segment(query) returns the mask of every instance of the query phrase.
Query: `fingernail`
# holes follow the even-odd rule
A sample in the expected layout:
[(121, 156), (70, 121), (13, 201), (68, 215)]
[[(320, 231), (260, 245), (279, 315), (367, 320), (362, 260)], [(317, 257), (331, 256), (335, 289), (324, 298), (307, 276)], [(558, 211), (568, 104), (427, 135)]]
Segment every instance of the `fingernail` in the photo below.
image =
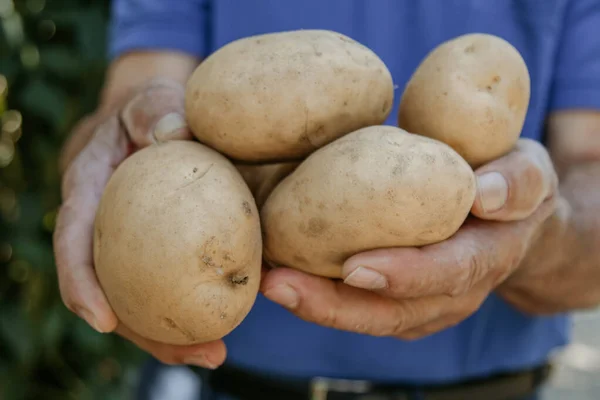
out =
[(378, 272), (366, 267), (360, 266), (348, 275), (344, 281), (345, 284), (359, 288), (371, 290), (385, 288), (387, 285), (387, 281), (385, 277)]
[(270, 289), (264, 293), (265, 297), (285, 307), (290, 308), (294, 308), (298, 306), (299, 300), (299, 296), (297, 292), (290, 286), (286, 284), (282, 284), (274, 287)]
[(184, 128), (187, 126), (186, 122), (184, 118), (181, 114), (173, 112), (165, 115), (158, 121), (154, 128), (153, 134), (156, 140), (159, 141), (167, 140), (172, 137), (174, 132)]
[(209, 361), (207, 357), (203, 354), (198, 354), (200, 355), (192, 355), (185, 358), (184, 361), (185, 364), (195, 365), (196, 366), (213, 370), (217, 368), (217, 365)]
[(93, 313), (92, 313), (86, 309), (80, 308), (76, 309), (76, 314), (82, 318), (94, 329), (100, 333), (105, 333), (102, 329), (101, 330), (98, 323)]
[(508, 184), (504, 177), (499, 172), (491, 172), (482, 175), (477, 178), (478, 192), (479, 192), (480, 202), (484, 212), (493, 212), (499, 210), (505, 205), (508, 195)]

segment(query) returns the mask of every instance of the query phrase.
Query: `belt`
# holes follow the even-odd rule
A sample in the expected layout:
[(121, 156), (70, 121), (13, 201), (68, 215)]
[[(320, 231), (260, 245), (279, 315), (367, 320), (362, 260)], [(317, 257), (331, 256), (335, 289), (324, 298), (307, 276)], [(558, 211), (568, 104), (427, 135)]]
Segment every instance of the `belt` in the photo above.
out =
[(415, 399), (424, 400), (515, 400), (532, 395), (547, 379), (551, 371), (551, 365), (544, 365), (537, 368), (519, 372), (495, 375), (488, 378), (468, 381), (447, 385), (425, 386), (384, 385), (367, 381), (321, 378), (316, 378), (309, 381), (291, 380), (257, 374), (227, 366), (223, 366), (215, 371), (211, 371), (207, 379), (211, 389), (223, 394), (228, 394), (242, 400), (411, 400)]

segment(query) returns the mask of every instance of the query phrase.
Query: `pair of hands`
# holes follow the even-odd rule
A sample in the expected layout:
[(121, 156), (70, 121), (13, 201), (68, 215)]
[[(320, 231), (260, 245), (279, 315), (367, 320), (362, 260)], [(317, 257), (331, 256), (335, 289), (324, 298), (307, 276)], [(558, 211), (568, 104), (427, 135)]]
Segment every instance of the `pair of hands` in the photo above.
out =
[[(536, 267), (523, 262), (529, 250), (541, 234), (544, 224), (556, 212), (558, 200), (558, 180), (549, 156), (544, 147), (532, 141), (521, 139), (513, 152), (478, 169), (478, 187), (472, 215), (455, 235), (444, 242), (419, 248), (380, 249), (355, 255), (346, 261), (343, 268), (344, 281), (335, 281), (286, 268), (271, 269), (263, 274), (261, 290), (266, 297), (282, 305), (301, 318), (324, 326), (377, 336), (390, 336), (406, 339), (420, 338), (457, 324), (475, 312), (494, 289), (510, 302), (513, 280), (521, 291), (524, 284), (514, 272)], [(57, 220), (54, 242), (61, 295), (66, 306), (100, 332), (116, 332), (166, 364), (186, 363), (214, 369), (225, 360), (226, 350), (222, 340), (193, 346), (172, 346), (151, 341), (141, 337), (119, 323), (99, 285), (94, 271), (92, 245), (94, 216), (104, 188), (115, 168), (132, 152), (157, 140), (192, 139), (183, 117), (183, 87), (170, 81), (155, 81), (141, 89), (114, 111), (85, 120), (76, 128), (73, 138), (89, 137), (87, 143), (72, 146), (77, 156), (69, 164), (63, 179), (63, 202)]]

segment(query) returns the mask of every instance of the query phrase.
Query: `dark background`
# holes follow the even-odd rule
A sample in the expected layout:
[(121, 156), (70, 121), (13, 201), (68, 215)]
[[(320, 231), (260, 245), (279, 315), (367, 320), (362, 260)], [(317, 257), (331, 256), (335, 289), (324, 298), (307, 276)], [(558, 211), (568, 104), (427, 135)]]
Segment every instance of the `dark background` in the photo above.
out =
[(126, 399), (137, 373), (141, 352), (116, 336), (98, 334), (64, 307), (59, 295), (52, 249), (52, 234), (57, 208), (60, 202), (60, 179), (57, 168), (57, 158), (62, 144), (77, 119), (94, 109), (105, 69), (106, 27), (109, 1), (56, 0), (0, 0), (0, 114), (2, 118), (2, 133), (0, 141), (0, 399), (61, 399)]

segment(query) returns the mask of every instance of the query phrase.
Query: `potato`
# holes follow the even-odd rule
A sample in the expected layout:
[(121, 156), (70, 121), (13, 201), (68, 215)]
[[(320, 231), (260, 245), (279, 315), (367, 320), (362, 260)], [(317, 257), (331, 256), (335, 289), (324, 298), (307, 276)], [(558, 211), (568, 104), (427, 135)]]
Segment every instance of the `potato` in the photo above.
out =
[(249, 189), (231, 162), (215, 151), (197, 142), (174, 141), (152, 145), (135, 153), (120, 165), (110, 179), (104, 191), (95, 221), (94, 242), (94, 261), (99, 281), (113, 309), (122, 323), (145, 338), (174, 345), (187, 345), (220, 339), (236, 327), (249, 312), (258, 293), (262, 261), (262, 243), (258, 211)]
[(249, 187), (255, 199), (256, 205), (259, 210), (277, 184), (294, 170), (299, 164), (299, 162), (286, 162), (267, 164), (234, 164)]
[(517, 49), (503, 39), (489, 34), (467, 34), (442, 43), (425, 57), (410, 79), (401, 98), (398, 116), (398, 125), (405, 130), (439, 140), (451, 146), (474, 168), (504, 155), (514, 147), (522, 130), (530, 99), (530, 78), (527, 66)]
[(393, 84), (391, 75), (383, 61), (371, 50), (342, 34), (323, 30), (302, 30), (266, 34), (239, 39), (220, 48), (197, 67), (187, 82), (185, 97), (185, 108), (190, 128), (199, 140), (235, 160), (259, 162), (298, 160), (340, 136), (362, 127), (383, 123), (390, 114), (393, 103)]
[(475, 198), (475, 179), (473, 170), (454, 150), (442, 142), (412, 134), (391, 126), (372, 126), (355, 131), (315, 151), (274, 189), (261, 210), (261, 218), (265, 259), (270, 265), (291, 267), (325, 277), (340, 278), (343, 262), (349, 257), (359, 252), (379, 248), (405, 246), (420, 246), (445, 240), (455, 233), (467, 217)]

